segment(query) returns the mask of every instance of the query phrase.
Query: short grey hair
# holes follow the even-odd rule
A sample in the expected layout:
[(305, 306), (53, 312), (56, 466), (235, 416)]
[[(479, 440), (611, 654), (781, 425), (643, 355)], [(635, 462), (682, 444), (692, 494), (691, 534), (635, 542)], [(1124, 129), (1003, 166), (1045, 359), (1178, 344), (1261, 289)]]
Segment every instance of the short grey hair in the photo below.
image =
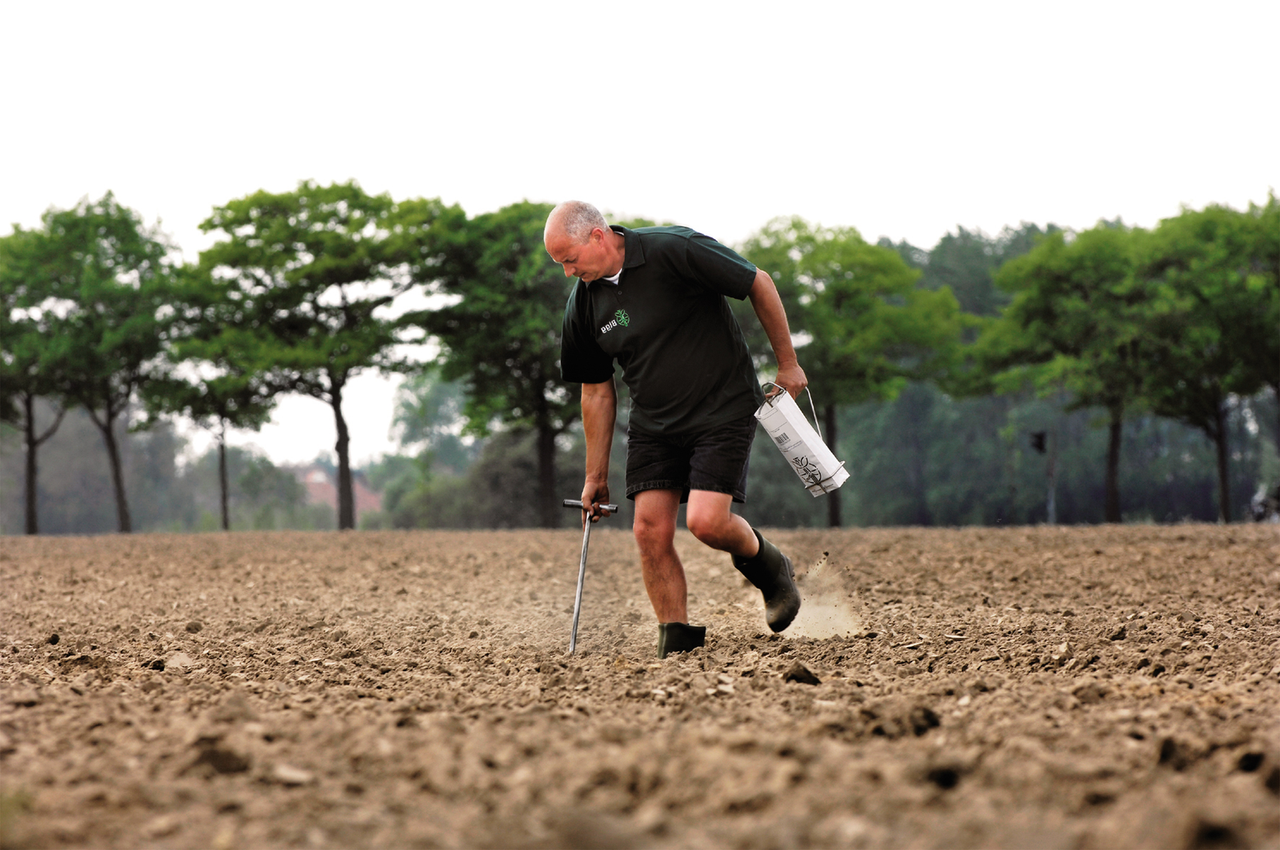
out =
[(556, 207), (549, 219), (557, 220), (566, 235), (577, 244), (585, 243), (592, 232), (596, 227), (608, 232), (609, 226), (604, 216), (596, 207), (586, 202), (573, 200), (565, 202)]

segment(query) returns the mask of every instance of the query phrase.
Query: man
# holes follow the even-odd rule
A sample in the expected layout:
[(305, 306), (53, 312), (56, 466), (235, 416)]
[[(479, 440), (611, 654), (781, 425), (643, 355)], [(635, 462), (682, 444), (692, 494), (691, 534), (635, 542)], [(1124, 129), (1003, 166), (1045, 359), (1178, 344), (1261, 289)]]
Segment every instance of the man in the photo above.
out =
[(783, 631), (801, 608), (791, 561), (731, 509), (733, 501), (744, 502), (748, 458), (756, 427), (754, 412), (765, 401), (745, 341), (724, 297), (749, 298), (772, 346), (778, 367), (775, 383), (795, 396), (808, 382), (797, 361), (782, 303), (770, 276), (713, 239), (684, 227), (612, 228), (594, 206), (574, 200), (554, 208), (546, 223), (543, 242), (551, 258), (579, 280), (568, 299), (563, 326), (561, 365), (563, 380), (582, 384), (582, 415), (587, 448), (585, 481), (581, 497), (589, 521), (596, 521), (609, 500), (609, 460), (617, 409), (614, 363), (620, 364), (632, 401), (628, 432), (626, 494), (635, 504), (634, 528), (645, 586), (659, 623), (658, 657), (704, 645), (706, 629), (688, 624), (686, 579), (674, 542), (679, 505), (687, 501), (686, 526), (699, 541), (731, 555), (735, 567), (763, 593), (770, 629)]

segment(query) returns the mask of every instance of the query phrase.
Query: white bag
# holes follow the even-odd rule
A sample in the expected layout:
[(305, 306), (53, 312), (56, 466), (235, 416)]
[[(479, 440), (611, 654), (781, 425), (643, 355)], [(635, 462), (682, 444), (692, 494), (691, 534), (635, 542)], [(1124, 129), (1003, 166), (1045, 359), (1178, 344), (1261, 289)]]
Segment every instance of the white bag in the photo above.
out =
[[(848, 479), (849, 474), (822, 440), (814, 426), (810, 425), (789, 393), (783, 390), (763, 404), (754, 414), (815, 498), (839, 488)], [(814, 405), (810, 394), (811, 410)], [(817, 423), (816, 411), (813, 419)]]

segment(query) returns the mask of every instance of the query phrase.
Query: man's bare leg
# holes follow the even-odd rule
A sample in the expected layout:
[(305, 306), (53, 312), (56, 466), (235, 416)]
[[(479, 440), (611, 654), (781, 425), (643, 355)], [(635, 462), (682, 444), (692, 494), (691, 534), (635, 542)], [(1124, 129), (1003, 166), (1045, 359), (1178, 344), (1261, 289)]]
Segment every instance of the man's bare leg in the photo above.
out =
[(692, 491), (689, 498), (687, 513), (687, 526), (702, 543), (731, 554), (734, 567), (762, 592), (766, 608), (766, 622), (774, 632), (783, 631), (793, 621), (801, 606), (801, 598), (794, 582), (794, 571), (790, 560), (773, 544), (764, 539), (747, 521), (731, 511), (732, 495), (705, 491)]
[(679, 490), (646, 490), (636, 494), (633, 532), (639, 549), (644, 585), (659, 623), (687, 623), (687, 586), (683, 566), (674, 547), (674, 537), (681, 494)]
[(695, 490), (690, 493), (686, 513), (687, 527), (698, 540), (713, 548), (740, 557), (753, 557), (759, 549), (759, 543), (750, 524), (740, 516), (732, 513), (732, 498), (730, 494), (707, 491)]

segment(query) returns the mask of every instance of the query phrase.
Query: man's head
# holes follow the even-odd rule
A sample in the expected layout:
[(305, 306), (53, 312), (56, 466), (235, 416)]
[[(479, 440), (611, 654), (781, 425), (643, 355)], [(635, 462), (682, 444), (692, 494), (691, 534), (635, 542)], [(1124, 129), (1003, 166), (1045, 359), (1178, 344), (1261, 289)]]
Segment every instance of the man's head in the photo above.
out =
[(557, 206), (549, 215), (544, 230), (544, 245), (550, 257), (564, 268), (566, 276), (577, 276), (588, 282), (617, 273), (621, 267), (622, 255), (620, 247), (621, 238), (611, 230), (603, 215), (593, 205), (579, 201), (567, 201)]

